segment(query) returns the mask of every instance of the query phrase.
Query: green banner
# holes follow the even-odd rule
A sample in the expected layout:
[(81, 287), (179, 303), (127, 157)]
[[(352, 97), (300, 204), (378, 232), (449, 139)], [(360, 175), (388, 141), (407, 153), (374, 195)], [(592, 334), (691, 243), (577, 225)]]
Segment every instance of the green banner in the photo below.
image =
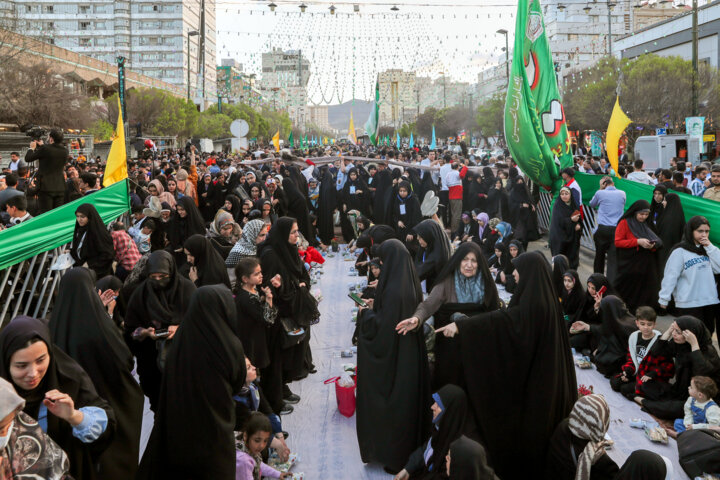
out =
[[(697, 215), (706, 216), (711, 226), (710, 240), (716, 245), (720, 246), (720, 203), (683, 193), (671, 191), (669, 193), (677, 193), (680, 198), (686, 221)], [(636, 201), (643, 199), (651, 203), (654, 186), (619, 178), (614, 178), (615, 186), (626, 193), (626, 209)], [(603, 176), (580, 173), (576, 173), (575, 178), (582, 189), (583, 203), (588, 204), (599, 187), (599, 181)]]
[(75, 212), (78, 206), (85, 203), (93, 204), (106, 224), (128, 211), (130, 207), (127, 180), (123, 180), (89, 195), (58, 208), (0, 232), (0, 270), (47, 251), (66, 244), (72, 240), (75, 224)]
[(546, 34), (539, 0), (519, 0), (517, 14), (513, 56), (506, 100), (504, 122), (505, 139), (512, 156), (522, 171), (536, 183), (555, 194), (563, 184), (558, 171), (563, 168), (571, 167), (573, 163), (565, 116), (558, 91), (556, 75), (549, 44)]

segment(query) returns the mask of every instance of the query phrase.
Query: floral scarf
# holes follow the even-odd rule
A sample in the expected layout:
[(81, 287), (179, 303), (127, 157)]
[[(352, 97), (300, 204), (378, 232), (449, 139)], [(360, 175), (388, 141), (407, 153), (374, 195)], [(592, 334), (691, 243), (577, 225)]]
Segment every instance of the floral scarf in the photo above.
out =
[(235, 432), (236, 436), (236, 449), (241, 451), (245, 453), (251, 457), (255, 462), (252, 475), (254, 480), (261, 480), (261, 470), (262, 459), (261, 455), (255, 455), (251, 453), (245, 444), (242, 438), (243, 432)]

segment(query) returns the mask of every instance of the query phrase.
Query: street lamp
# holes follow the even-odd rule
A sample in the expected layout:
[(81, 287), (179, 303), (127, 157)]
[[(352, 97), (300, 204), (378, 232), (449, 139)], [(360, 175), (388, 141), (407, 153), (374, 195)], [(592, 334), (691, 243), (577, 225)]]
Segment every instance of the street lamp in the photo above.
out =
[(336, 10), (336, 7), (333, 5), (332, 4), (329, 8), (331, 16), (332, 15), (334, 15)]
[(446, 99), (446, 79), (445, 72), (440, 72), (440, 73), (443, 77), (443, 108), (447, 108)]
[(299, 6), (299, 7), (301, 11), (301, 13), (305, 13), (307, 7), (308, 6), (303, 3)]
[(699, 112), (698, 107), (698, 0), (692, 0), (692, 65), (693, 69), (692, 82), (692, 112), (693, 116), (698, 116)]
[(188, 39), (187, 44), (187, 98), (189, 102), (191, 98), (190, 90), (191, 86), (191, 74), (190, 69), (191, 71), (190, 56), (190, 37), (199, 35), (199, 31), (193, 30), (192, 31), (188, 31), (187, 35)]
[[(611, 13), (613, 9), (617, 4), (612, 0), (608, 0), (606, 3), (607, 7), (608, 23), (608, 56), (612, 58), (612, 15)], [(584, 13), (589, 13), (591, 9), (590, 9), (589, 5), (582, 9), (586, 12)], [(595, 0), (594, 3), (600, 3)]]
[(505, 29), (500, 29), (495, 32), (498, 34), (500, 34), (505, 36), (505, 40), (506, 46), (505, 45), (506, 59), (506, 78), (509, 86), (509, 48), (508, 31)]
[(277, 6), (274, 2), (272, 2), (267, 6), (270, 8), (271, 12), (274, 12)]

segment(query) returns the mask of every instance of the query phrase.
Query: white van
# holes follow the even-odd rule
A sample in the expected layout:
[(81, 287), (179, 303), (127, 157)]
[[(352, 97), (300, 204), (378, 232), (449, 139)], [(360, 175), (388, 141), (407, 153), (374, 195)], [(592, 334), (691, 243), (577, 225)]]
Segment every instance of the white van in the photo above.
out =
[(679, 152), (684, 149), (687, 149), (687, 157), (690, 161), (692, 165), (697, 165), (700, 160), (699, 142), (694, 137), (693, 141), (688, 142), (688, 135), (661, 135), (659, 136), (642, 136), (637, 138), (634, 147), (634, 156), (635, 160), (640, 159), (644, 161), (644, 168), (646, 171), (661, 168), (665, 169), (670, 167), (670, 160), (674, 157), (679, 157)]

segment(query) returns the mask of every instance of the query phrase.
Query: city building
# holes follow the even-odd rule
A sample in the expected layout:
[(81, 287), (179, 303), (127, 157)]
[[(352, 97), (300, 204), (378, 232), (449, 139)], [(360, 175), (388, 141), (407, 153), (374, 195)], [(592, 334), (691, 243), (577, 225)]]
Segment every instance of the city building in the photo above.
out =
[[(199, 0), (195, 2), (184, 2), (180, 0), (98, 0), (74, 1), (34, 0), (30, 2), (15, 0), (2, 0), (5, 6), (4, 21), (17, 31), (80, 54), (89, 56), (108, 63), (115, 63), (118, 56), (126, 57), (126, 67), (147, 76), (187, 89), (189, 76), (192, 97), (198, 99), (204, 93), (207, 101), (214, 101), (216, 86), (216, 53), (215, 0)], [(205, 48), (202, 56), (203, 38)]]
[[(478, 82), (476, 86), (476, 97), (479, 102), (489, 99), (500, 93), (506, 92), (508, 79), (507, 73), (508, 73), (505, 62), (504, 62), (482, 71), (478, 75)], [(512, 56), (508, 62), (512, 63)]]
[[(616, 41), (615, 57), (632, 59), (647, 53), (652, 53), (662, 56), (679, 56), (687, 60), (692, 60), (692, 10), (636, 31), (634, 35), (621, 38)], [(720, 1), (714, 1), (698, 8), (698, 62), (706, 63), (716, 68), (720, 65)]]
[(444, 75), (433, 80), (427, 77), (416, 77), (416, 99), (415, 108), (422, 114), (428, 107), (439, 109), (447, 108), (459, 105), (467, 105), (475, 93), (468, 82), (456, 82)]
[(234, 59), (221, 59), (221, 66), (217, 66), (217, 94), (224, 102), (232, 104), (241, 103), (256, 107), (262, 104), (262, 94), (256, 86), (256, 75), (244, 73), (242, 64), (238, 64)]
[(312, 105), (308, 107), (308, 116), (307, 121), (322, 130), (330, 130), (329, 118), (328, 113), (329, 112), (328, 105)]
[(378, 73), (378, 80), (380, 100), (379, 119), (379, 125), (388, 125), (399, 127), (405, 123), (412, 122), (417, 114), (417, 93), (415, 85), (416, 76), (415, 72), (406, 72), (400, 69), (391, 69)]
[(310, 61), (302, 55), (302, 51), (285, 51), (274, 47), (273, 51), (262, 53), (262, 77), (259, 87), (270, 106), (277, 110), (285, 110), (294, 125), (302, 128), (307, 121), (308, 110), (307, 106), (308, 100), (307, 86), (310, 78)]

